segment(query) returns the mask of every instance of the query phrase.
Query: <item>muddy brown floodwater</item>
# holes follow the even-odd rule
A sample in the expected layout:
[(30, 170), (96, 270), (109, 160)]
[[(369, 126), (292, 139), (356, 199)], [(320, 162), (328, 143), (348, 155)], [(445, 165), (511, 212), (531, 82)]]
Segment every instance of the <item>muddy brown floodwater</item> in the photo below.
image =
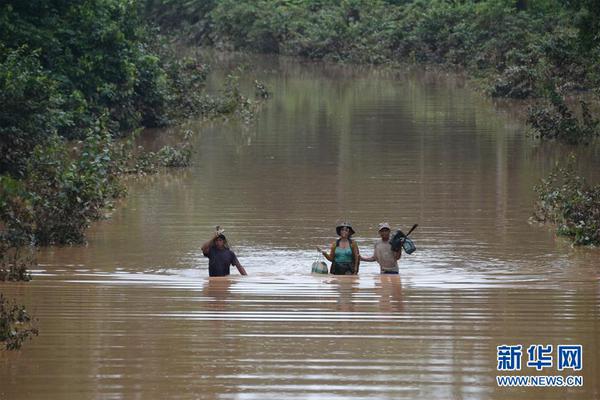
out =
[[(45, 249), (30, 284), (1, 284), (2, 292), (21, 301), (39, 321), (40, 336), (25, 344), (20, 352), (0, 352), (0, 398), (9, 400), (154, 399), (337, 399), (600, 399), (600, 250), (571, 247), (567, 241), (555, 237), (551, 229), (528, 224), (534, 198), (532, 186), (574, 148), (584, 174), (600, 180), (599, 146), (572, 148), (541, 144), (527, 137), (509, 109), (499, 108), (465, 88), (458, 79), (434, 73), (389, 71), (304, 63), (282, 58), (251, 58), (247, 75), (264, 80), (274, 94), (251, 126), (234, 121), (190, 125), (198, 133), (193, 168), (130, 183), (129, 196), (110, 218), (91, 227), (88, 246)], [(309, 271), (316, 254), (314, 247), (332, 242), (337, 218), (351, 219), (362, 254), (371, 255), (377, 224), (384, 220), (403, 228), (420, 223), (413, 235), (418, 251), (401, 259), (400, 277), (380, 276), (376, 263), (363, 263), (358, 277), (314, 276)], [(200, 246), (217, 224), (222, 225), (249, 276), (209, 279)], [(558, 371), (556, 363), (540, 372), (525, 365), (531, 344), (583, 345), (583, 369)], [(584, 387), (538, 388), (503, 388), (497, 386), (496, 375), (582, 375)], [(522, 371), (499, 373), (497, 345), (523, 345)], [(251, 81), (242, 83), (248, 92)]]

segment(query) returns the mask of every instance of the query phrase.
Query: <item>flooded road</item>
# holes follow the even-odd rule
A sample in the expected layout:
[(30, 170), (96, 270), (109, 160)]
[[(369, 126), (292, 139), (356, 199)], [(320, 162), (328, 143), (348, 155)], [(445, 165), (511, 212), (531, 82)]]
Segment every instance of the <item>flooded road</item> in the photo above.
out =
[[(1, 285), (4, 294), (18, 298), (39, 321), (40, 336), (25, 344), (21, 352), (0, 353), (0, 399), (230, 399), (335, 398), (546, 399), (600, 399), (600, 252), (596, 249), (579, 249), (556, 237), (550, 228), (528, 224), (535, 196), (531, 187), (573, 148), (539, 144), (525, 134), (510, 112), (495, 110), (490, 102), (464, 88), (459, 79), (421, 72), (403, 73), (298, 62), (282, 58), (251, 59), (252, 75), (266, 82), (273, 95), (251, 126), (235, 121), (190, 125), (197, 135), (193, 168), (130, 183), (129, 196), (108, 219), (91, 228), (88, 247), (44, 249), (32, 283)], [(336, 221), (342, 217), (352, 221), (361, 253), (371, 256), (378, 223), (385, 220), (404, 229), (420, 223), (413, 235), (418, 251), (400, 260), (400, 276), (380, 276), (377, 264), (363, 262), (358, 277), (315, 276), (309, 273), (318, 245), (326, 245), (334, 239)], [(558, 372), (556, 366), (539, 371), (526, 366), (525, 349), (521, 373), (498, 372), (497, 345), (583, 345), (583, 370)], [(249, 277), (208, 278), (207, 263), (199, 248), (218, 223), (222, 226)], [(560, 388), (501, 388), (496, 384), (496, 375), (542, 375), (582, 375), (584, 387)], [(600, 147), (576, 148), (584, 175), (600, 181)]]

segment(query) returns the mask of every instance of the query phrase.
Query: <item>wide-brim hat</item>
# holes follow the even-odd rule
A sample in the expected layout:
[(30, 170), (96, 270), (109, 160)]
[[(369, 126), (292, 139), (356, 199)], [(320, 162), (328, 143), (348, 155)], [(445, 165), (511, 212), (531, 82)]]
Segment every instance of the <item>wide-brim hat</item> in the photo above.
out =
[(350, 223), (348, 222), (342, 222), (337, 225), (336, 230), (337, 234), (340, 235), (341, 229), (342, 227), (346, 227), (349, 228), (350, 232), (350, 235), (356, 234)]

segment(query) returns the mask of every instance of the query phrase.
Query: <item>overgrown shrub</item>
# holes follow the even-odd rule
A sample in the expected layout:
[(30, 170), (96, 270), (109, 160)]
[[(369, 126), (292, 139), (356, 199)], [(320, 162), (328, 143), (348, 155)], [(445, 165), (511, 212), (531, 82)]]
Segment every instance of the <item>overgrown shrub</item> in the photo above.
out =
[(73, 122), (70, 113), (62, 109), (66, 101), (58, 90), (58, 82), (42, 69), (39, 58), (39, 51), (32, 51), (25, 46), (12, 50), (6, 49), (0, 44), (0, 110), (0, 173), (9, 173), (16, 177), (22, 172), (26, 161), (34, 146), (44, 141), (49, 136), (57, 133), (61, 129), (69, 127)]
[[(31, 87), (33, 78), (44, 75), (50, 83), (41, 82), (37, 85), (49, 86), (59, 94), (61, 117), (65, 119), (56, 133), (68, 138), (83, 138), (86, 131), (102, 113), (108, 115), (108, 126), (114, 135), (138, 126), (142, 120), (150, 123), (156, 119), (153, 115), (162, 113), (165, 94), (163, 85), (164, 73), (159, 66), (159, 60), (151, 54), (145, 44), (147, 33), (135, 2), (115, 0), (91, 0), (84, 2), (74, 2), (62, 0), (33, 2), (7, 1), (0, 8), (0, 40), (6, 48), (0, 54), (0, 63), (19, 50), (30, 71), (28, 80), (24, 82)], [(42, 99), (54, 100), (48, 93), (48, 88), (42, 92)], [(36, 65), (30, 59), (33, 54), (36, 58)]]
[(0, 237), (0, 281), (27, 281), (31, 280), (31, 276), (29, 269), (36, 265), (33, 246), (22, 246), (11, 244), (11, 242), (8, 238)]
[(542, 222), (556, 223), (558, 235), (570, 237), (576, 245), (600, 245), (600, 184), (591, 187), (583, 178), (577, 175), (575, 168), (575, 159), (572, 155), (566, 165), (557, 165), (551, 174), (534, 188), (538, 196), (535, 208), (535, 219)]
[(77, 146), (73, 147), (63, 139), (55, 135), (50, 138), (42, 145), (36, 146), (26, 164), (25, 171), (26, 179), (18, 180), (6, 175), (0, 177), (0, 189), (3, 199), (0, 203), (0, 216), (3, 223), (4, 238), (11, 240), (11, 244), (22, 246), (32, 242), (38, 245), (74, 243), (81, 243), (84, 239), (84, 232), (91, 222), (102, 217), (103, 210), (111, 205), (113, 200), (123, 194), (124, 189), (119, 180), (121, 169), (121, 160), (116, 157), (113, 151), (113, 140), (110, 133), (100, 123), (88, 130), (87, 137)]
[(18, 305), (13, 302), (9, 302), (0, 292), (0, 343), (4, 343), (6, 350), (16, 350), (20, 349), (24, 341), (34, 335), (38, 335), (38, 329), (34, 326), (31, 318), (24, 306)]
[(560, 95), (554, 94), (550, 100), (533, 106), (529, 108), (527, 121), (539, 135), (543, 139), (556, 139), (571, 144), (587, 143), (591, 138), (600, 134), (600, 128), (599, 121), (593, 117), (589, 109), (588, 103), (580, 99), (581, 113), (580, 119), (577, 116), (566, 103), (564, 98)]

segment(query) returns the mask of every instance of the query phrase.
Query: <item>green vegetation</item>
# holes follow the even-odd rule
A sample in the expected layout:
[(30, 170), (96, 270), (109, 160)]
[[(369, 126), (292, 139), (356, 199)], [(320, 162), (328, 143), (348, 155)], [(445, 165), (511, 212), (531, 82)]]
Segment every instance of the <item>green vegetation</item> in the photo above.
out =
[[(600, 73), (597, 66), (600, 61), (600, 4), (594, 0), (576, 0), (570, 1), (548, 0), (530, 1), (496, 0), (475, 1), (423, 0), (220, 0), (205, 1), (148, 0), (146, 10), (160, 24), (169, 29), (177, 29), (190, 40), (216, 46), (345, 62), (383, 64), (410, 62), (437, 64), (467, 70), (490, 96), (522, 99), (527, 98), (550, 98), (554, 92), (563, 96), (569, 92), (600, 88)], [(569, 132), (558, 135), (547, 134), (542, 126), (539, 136), (579, 143), (578, 135), (571, 137)], [(558, 120), (563, 118), (560, 111), (547, 110), (544, 117)]]
[(34, 256), (30, 248), (11, 247), (7, 241), (3, 239), (0, 243), (0, 282), (5, 281), (27, 281), (31, 280), (31, 276), (27, 268), (34, 263)]
[(42, 0), (30, 2), (10, 1), (0, 5), (0, 203), (0, 240), (18, 248), (35, 245), (83, 243), (86, 228), (126, 192), (119, 178), (124, 173), (153, 173), (164, 167), (179, 167), (189, 165), (192, 150), (189, 137), (178, 145), (167, 146), (156, 152), (134, 151), (133, 140), (139, 127), (163, 126), (192, 117), (212, 117), (225, 114), (236, 114), (245, 119), (256, 110), (257, 105), (240, 94), (235, 76), (227, 81), (221, 94), (210, 96), (203, 91), (209, 67), (196, 56), (178, 57), (172, 49), (173, 45), (143, 22), (136, 2), (119, 0), (89, 0), (82, 2), (59, 0)]
[(599, 125), (599, 121), (593, 117), (590, 111), (588, 102), (580, 99), (581, 113), (580, 118), (569, 108), (561, 96), (556, 95), (544, 102), (529, 108), (527, 121), (539, 134), (541, 138), (557, 139), (570, 144), (586, 143), (596, 136), (600, 133)]
[(558, 235), (570, 237), (576, 245), (600, 245), (600, 183), (594, 186), (590, 185), (582, 178), (577, 175), (575, 168), (575, 158), (571, 157), (565, 166), (557, 165), (554, 171), (535, 188), (538, 195), (535, 216), (537, 221), (556, 223)]
[(31, 318), (24, 307), (7, 301), (4, 296), (0, 292), (0, 343), (4, 343), (6, 350), (15, 350), (19, 349), (24, 341), (33, 335), (38, 335), (38, 330), (33, 326)]

